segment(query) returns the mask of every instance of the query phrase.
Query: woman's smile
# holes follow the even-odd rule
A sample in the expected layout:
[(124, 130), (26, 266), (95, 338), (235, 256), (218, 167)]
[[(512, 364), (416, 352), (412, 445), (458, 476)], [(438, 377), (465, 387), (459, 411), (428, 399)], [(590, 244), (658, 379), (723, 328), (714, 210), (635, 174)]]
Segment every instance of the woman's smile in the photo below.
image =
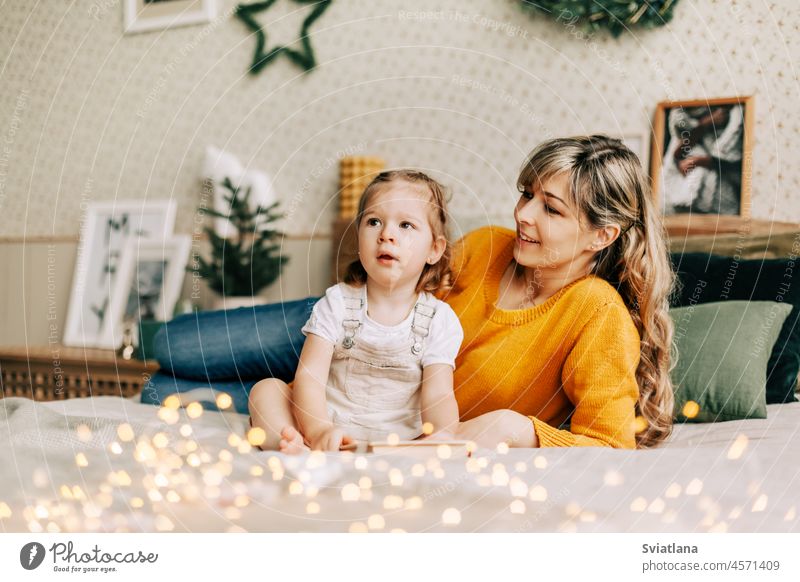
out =
[(540, 241), (531, 237), (525, 236), (522, 232), (518, 230), (517, 233), (517, 241), (520, 246), (525, 247), (539, 246), (541, 243)]

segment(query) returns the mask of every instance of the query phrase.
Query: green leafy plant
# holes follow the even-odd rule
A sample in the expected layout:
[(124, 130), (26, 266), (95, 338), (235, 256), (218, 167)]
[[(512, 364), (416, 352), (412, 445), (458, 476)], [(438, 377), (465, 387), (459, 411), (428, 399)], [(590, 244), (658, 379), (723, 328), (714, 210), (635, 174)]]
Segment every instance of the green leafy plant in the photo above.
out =
[(625, 31), (633, 27), (652, 28), (663, 25), (671, 20), (674, 9), (679, 0), (522, 0), (523, 7), (528, 10), (547, 14), (563, 25), (581, 28), (590, 33), (604, 29), (609, 30), (614, 37), (618, 37)]
[(278, 201), (267, 207), (251, 209), (249, 203), (250, 187), (243, 194), (240, 188), (234, 186), (228, 177), (220, 184), (231, 193), (223, 197), (229, 205), (230, 214), (222, 213), (212, 209), (205, 210), (209, 215), (228, 220), (235, 229), (234, 237), (228, 238), (220, 237), (211, 226), (204, 228), (211, 244), (211, 259), (198, 258), (198, 274), (206, 280), (210, 288), (225, 296), (253, 296), (278, 278), (288, 258), (281, 255), (278, 241), (284, 234), (270, 226), (284, 215), (277, 212)]

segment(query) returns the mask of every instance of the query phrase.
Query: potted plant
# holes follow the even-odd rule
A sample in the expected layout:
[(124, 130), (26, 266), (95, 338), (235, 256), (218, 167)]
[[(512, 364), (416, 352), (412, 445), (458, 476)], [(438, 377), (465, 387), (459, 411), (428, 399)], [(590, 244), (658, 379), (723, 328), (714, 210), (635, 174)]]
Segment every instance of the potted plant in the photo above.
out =
[(229, 192), (223, 196), (230, 210), (226, 213), (211, 209), (206, 210), (211, 216), (227, 220), (232, 227), (232, 236), (221, 237), (212, 226), (207, 226), (204, 230), (211, 244), (211, 257), (209, 261), (199, 256), (197, 273), (204, 278), (210, 288), (220, 295), (214, 307), (228, 309), (235, 307), (250, 306), (259, 303), (258, 293), (277, 279), (288, 259), (280, 254), (278, 241), (284, 234), (273, 228), (273, 224), (284, 215), (277, 212), (278, 201), (265, 208), (260, 205), (250, 208), (249, 200), (251, 191), (249, 187), (243, 192), (226, 177), (220, 184)]

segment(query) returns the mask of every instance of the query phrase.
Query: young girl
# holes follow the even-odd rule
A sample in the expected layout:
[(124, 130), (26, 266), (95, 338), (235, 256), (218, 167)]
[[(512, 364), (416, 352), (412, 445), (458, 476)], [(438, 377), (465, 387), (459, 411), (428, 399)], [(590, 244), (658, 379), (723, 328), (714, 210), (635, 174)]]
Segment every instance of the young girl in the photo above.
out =
[(276, 448), (291, 454), (308, 448), (334, 451), (357, 440), (384, 440), (392, 433), (405, 440), (433, 433), (440, 438), (452, 437), (458, 425), (458, 411), (453, 391), (453, 368), (464, 333), (451, 307), (431, 295), (450, 280), (450, 254), (447, 239), (444, 187), (420, 171), (402, 170), (381, 173), (369, 184), (361, 198), (356, 223), (360, 258), (350, 265), (344, 283), (331, 287), (317, 304), (303, 330), (306, 337), (292, 389), (279, 379), (265, 379), (254, 386), (248, 398), (252, 425), (263, 429), (268, 437), (261, 448)]

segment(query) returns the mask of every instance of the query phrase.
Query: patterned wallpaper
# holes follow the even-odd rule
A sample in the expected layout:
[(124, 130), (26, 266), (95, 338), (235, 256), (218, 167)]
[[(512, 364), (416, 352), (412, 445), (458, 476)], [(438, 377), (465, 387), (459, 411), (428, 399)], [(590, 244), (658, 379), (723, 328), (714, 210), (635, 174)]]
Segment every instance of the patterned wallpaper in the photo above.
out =
[[(270, 172), (289, 217), (285, 229), (292, 234), (328, 233), (334, 214), (338, 156), (349, 154), (381, 155), (391, 164), (426, 168), (453, 188), (453, 211), (465, 225), (510, 216), (517, 168), (533, 145), (548, 136), (601, 131), (617, 134), (647, 134), (657, 101), (755, 94), (756, 119), (752, 202), (754, 217), (800, 221), (800, 164), (794, 163), (800, 147), (800, 119), (797, 57), (800, 53), (800, 14), (793, 0), (682, 0), (669, 27), (613, 38), (602, 35), (592, 37), (563, 23), (523, 12), (516, 0), (374, 1), (336, 0), (311, 30), (320, 68), (307, 76), (283, 58), (254, 78), (246, 74), (255, 43), (243, 24), (229, 15), (236, 2), (220, 0), (219, 19), (210, 24), (123, 36), (120, 0), (45, 1), (5, 0), (0, 9), (0, 236), (75, 236), (86, 204), (94, 200), (174, 197), (179, 203), (178, 231), (191, 232), (201, 193), (200, 170), (207, 143), (238, 154), (245, 165)], [(309, 8), (281, 0), (257, 18), (266, 23), (270, 42), (291, 43)]]

